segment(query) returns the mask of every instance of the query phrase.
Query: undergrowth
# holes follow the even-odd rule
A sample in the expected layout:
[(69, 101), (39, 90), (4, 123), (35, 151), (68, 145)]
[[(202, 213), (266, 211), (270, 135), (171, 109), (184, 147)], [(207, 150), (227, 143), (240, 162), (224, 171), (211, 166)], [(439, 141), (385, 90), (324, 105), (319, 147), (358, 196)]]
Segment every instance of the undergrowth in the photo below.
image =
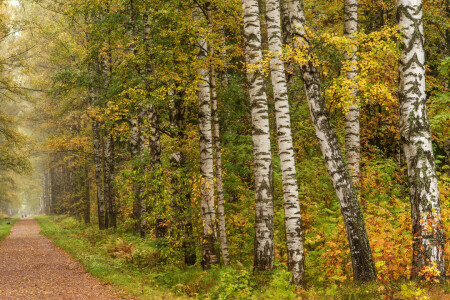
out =
[(214, 267), (205, 271), (198, 266), (164, 265), (164, 259), (160, 254), (161, 245), (155, 240), (138, 238), (126, 232), (106, 230), (102, 232), (93, 226), (87, 226), (70, 217), (57, 216), (55, 217), (36, 217), (42, 228), (41, 233), (54, 241), (56, 245), (68, 252), (76, 259), (80, 261), (91, 275), (99, 278), (103, 283), (110, 284), (122, 290), (127, 294), (144, 299), (177, 299), (188, 298), (211, 299), (371, 299), (442, 299), (448, 286), (442, 287), (420, 286), (416, 283), (403, 281), (393, 282), (380, 282), (362, 285), (350, 284), (309, 284), (306, 290), (290, 285), (290, 273), (284, 270), (284, 266), (278, 266), (272, 273), (254, 273), (251, 268), (238, 263), (231, 267)]

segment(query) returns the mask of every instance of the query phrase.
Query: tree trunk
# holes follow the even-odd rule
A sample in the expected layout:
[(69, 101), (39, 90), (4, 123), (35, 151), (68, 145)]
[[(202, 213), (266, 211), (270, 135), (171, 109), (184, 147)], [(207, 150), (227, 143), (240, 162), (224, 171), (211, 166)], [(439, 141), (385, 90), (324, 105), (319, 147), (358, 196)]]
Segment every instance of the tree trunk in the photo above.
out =
[[(146, 106), (146, 113), (148, 124), (150, 125), (149, 148), (152, 173), (159, 175), (162, 162), (161, 161), (161, 149), (160, 126), (159, 114), (154, 104), (150, 104)], [(142, 18), (144, 26), (143, 35), (143, 43), (147, 54), (150, 53), (151, 33), (151, 28), (148, 21), (149, 17), (147, 13), (144, 13)], [(149, 95), (151, 92), (151, 87), (148, 79), (152, 72), (151, 58), (147, 56), (143, 76), (147, 92)], [(156, 237), (161, 238), (165, 236), (167, 229), (167, 221), (163, 218), (157, 218), (156, 221), (155, 231)], [(158, 205), (158, 198), (160, 198), (160, 194), (158, 191), (152, 195), (154, 205)]]
[(450, 138), (448, 138), (445, 142), (445, 147), (446, 159), (447, 169), (446, 171), (448, 176), (450, 177)]
[(96, 120), (92, 121), (93, 140), (94, 152), (94, 156), (93, 161), (94, 159), (95, 175), (95, 180), (97, 188), (97, 197), (98, 215), (99, 229), (106, 229), (105, 219), (106, 215), (105, 214), (105, 207), (103, 191), (102, 153), (102, 147), (100, 127), (100, 122)]
[(86, 224), (90, 224), (90, 211), (91, 207), (90, 202), (90, 186), (89, 169), (89, 165), (90, 164), (86, 163), (84, 169), (85, 167), (85, 193), (84, 198), (85, 203), (84, 212), (84, 221)]
[(221, 148), (220, 131), (217, 100), (216, 77), (215, 65), (213, 61), (214, 57), (214, 50), (211, 46), (211, 56), (210, 75), (211, 101), (211, 110), (213, 122), (214, 149), (215, 159), (216, 186), (217, 200), (217, 209), (219, 229), (219, 237), (221, 248), (223, 262), (226, 267), (230, 264), (228, 248), (226, 228), (226, 222), (224, 201), (223, 180), (222, 152)]
[(183, 153), (182, 149), (187, 138), (184, 130), (186, 127), (186, 118), (185, 113), (186, 109), (183, 102), (182, 96), (182, 92), (178, 95), (169, 92), (170, 100), (169, 117), (171, 130), (175, 133), (176, 151), (171, 154), (170, 161), (173, 169), (174, 169), (171, 181), (173, 189), (172, 192), (172, 205), (174, 213), (172, 223), (176, 225), (182, 236), (182, 250), (184, 253), (184, 261), (186, 265), (194, 265), (196, 262), (195, 242), (193, 238), (193, 232), (192, 219), (189, 214), (190, 206), (191, 187), (186, 185), (184, 180), (179, 180), (183, 178), (183, 173), (186, 168), (186, 158)]
[[(376, 273), (364, 220), (358, 201), (356, 192), (353, 186), (349, 171), (346, 166), (338, 144), (337, 137), (331, 125), (326, 105), (321, 91), (319, 73), (311, 61), (305, 64), (300, 66), (310, 111), (316, 134), (320, 146), (325, 160), (326, 165), (339, 201), (349, 243), (352, 261), (353, 271), (355, 281), (361, 282), (372, 281), (376, 279)], [(303, 6), (303, 1), (293, 0), (289, 0), (289, 7), (291, 19), (291, 23), (295, 40), (294, 44), (309, 48), (309, 44), (305, 36), (305, 16)]]
[(106, 213), (107, 217), (107, 221), (106, 228), (116, 228), (116, 223), (115, 200), (115, 195), (113, 186), (115, 165), (114, 158), (114, 139), (111, 133), (112, 132), (108, 132), (106, 138), (104, 153), (105, 158), (104, 179), (104, 192), (105, 202), (107, 208)]
[(423, 279), (423, 272), (425, 268), (432, 269), (437, 278), (444, 282), (445, 278), (444, 247), (445, 243), (439, 197), (438, 182), (437, 178), (429, 123), (426, 110), (425, 73), (425, 60), (422, 9), (422, 0), (397, 0), (397, 12), (399, 29), (403, 31), (402, 42), (403, 42), (399, 68), (400, 79), (399, 86), (400, 116), (400, 134), (407, 163), (410, 192), (413, 239), (413, 261), (412, 278)]
[[(207, 268), (212, 264), (217, 264), (219, 260), (215, 247), (215, 243), (217, 239), (217, 235), (215, 225), (216, 216), (215, 216), (214, 193), (214, 176), (213, 153), (212, 128), (211, 109), (211, 98), (208, 71), (205, 66), (199, 66), (197, 70), (198, 78), (199, 119), (200, 162), (201, 186), (201, 207), (203, 223), (203, 246), (202, 267)], [(201, 35), (197, 37), (198, 59), (201, 65), (206, 62), (208, 46), (205, 37)], [(201, 9), (197, 7), (193, 11), (194, 20), (198, 21), (203, 18)]]
[(354, 183), (357, 183), (359, 178), (360, 166), (360, 110), (356, 99), (357, 95), (357, 88), (355, 78), (357, 75), (357, 43), (356, 39), (357, 29), (357, 4), (358, 6), (357, 0), (344, 0), (344, 16), (345, 20), (344, 29), (344, 34), (353, 41), (349, 52), (345, 52), (345, 59), (348, 64), (348, 68), (346, 71), (346, 78), (352, 82), (351, 91), (351, 102), (345, 115), (345, 136), (346, 156), (352, 178)]
[(143, 187), (141, 182), (143, 173), (141, 158), (143, 141), (142, 142), (141, 128), (142, 120), (140, 111), (138, 113), (138, 117), (131, 120), (130, 123), (131, 132), (130, 133), (130, 148), (131, 154), (133, 161), (133, 175), (137, 177), (134, 178), (133, 187), (133, 193), (135, 198), (133, 205), (133, 217), (135, 222), (134, 227), (134, 234), (138, 234), (142, 237), (145, 237), (145, 227), (146, 223), (145, 219), (146, 209), (144, 200), (142, 196), (142, 191)]
[(253, 145), (255, 188), (255, 234), (254, 257), (254, 268), (257, 270), (272, 270), (274, 261), (273, 220), (273, 184), (272, 163), (270, 139), (268, 106), (264, 80), (261, 67), (262, 58), (261, 43), (261, 27), (259, 17), (259, 9), (257, 0), (243, 0), (244, 28), (244, 33), (246, 49), (246, 57), (248, 81), (250, 85), (249, 90), (252, 112), (253, 133), (252, 131)]
[(279, 0), (266, 0), (266, 13), (269, 47), (271, 58), (270, 62), (271, 74), (275, 104), (276, 121), (279, 151), (282, 175), (286, 230), (286, 239), (289, 269), (292, 273), (292, 283), (296, 285), (304, 285), (304, 258), (300, 207), (299, 203), (297, 178), (291, 129), (290, 114), (287, 84), (284, 64), (281, 58), (282, 50), (281, 21)]

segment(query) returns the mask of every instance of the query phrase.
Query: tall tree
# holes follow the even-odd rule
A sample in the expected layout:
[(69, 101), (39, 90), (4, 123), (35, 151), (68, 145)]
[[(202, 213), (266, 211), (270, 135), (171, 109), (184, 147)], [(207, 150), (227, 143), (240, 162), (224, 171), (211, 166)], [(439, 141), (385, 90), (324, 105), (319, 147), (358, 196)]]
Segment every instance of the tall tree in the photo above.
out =
[[(224, 196), (223, 173), (221, 137), (218, 110), (217, 88), (216, 81), (216, 69), (215, 56), (216, 52), (212, 41), (210, 41), (209, 50), (210, 68), (209, 79), (211, 94), (211, 110), (214, 144), (213, 143), (214, 153), (215, 177), (217, 201), (217, 212), (219, 240), (221, 248), (222, 258), (224, 265), (229, 265), (230, 261), (228, 247), (226, 228), (225, 203)], [(210, 28), (210, 33), (213, 34), (214, 30), (213, 18), (210, 5), (209, 4), (207, 11)], [(224, 87), (228, 86), (228, 79), (226, 75), (226, 71), (224, 71), (223, 79), (222, 77)], [(222, 53), (223, 56), (226, 60), (226, 53)], [(220, 36), (224, 39), (224, 34)]]
[(289, 269), (292, 273), (292, 282), (297, 285), (304, 285), (304, 259), (301, 218), (301, 214), (299, 202), (297, 177), (292, 137), (287, 82), (284, 64), (281, 59), (282, 51), (282, 40), (281, 21), (280, 4), (279, 0), (266, 0), (266, 11), (268, 42), (271, 59), (270, 61), (271, 77), (274, 95), (276, 120), (279, 151), (282, 175), (286, 230), (286, 239)]
[(345, 115), (345, 136), (346, 156), (353, 181), (355, 182), (359, 179), (360, 165), (360, 110), (356, 99), (357, 95), (357, 88), (355, 80), (357, 73), (357, 44), (356, 35), (358, 27), (358, 0), (344, 0), (344, 33), (351, 41), (348, 51), (345, 52), (345, 58), (347, 65), (346, 75), (351, 85), (350, 102)]
[(426, 110), (425, 73), (425, 57), (422, 12), (422, 0), (397, 0), (397, 8), (398, 24), (402, 34), (402, 50), (399, 68), (400, 134), (407, 163), (410, 195), (413, 239), (413, 262), (412, 277), (418, 279), (422, 276), (425, 268), (432, 268), (436, 277), (443, 281), (445, 280), (445, 269), (444, 252), (445, 242), (439, 197), (438, 182), (435, 169), (435, 163), (429, 123)]
[(230, 261), (229, 258), (227, 238), (226, 228), (225, 207), (223, 179), (223, 174), (222, 153), (220, 135), (220, 126), (219, 122), (217, 98), (216, 79), (216, 74), (214, 62), (214, 50), (211, 46), (211, 53), (212, 59), (210, 67), (210, 77), (211, 99), (211, 108), (213, 124), (214, 149), (215, 159), (216, 186), (217, 202), (217, 214), (219, 229), (219, 239), (221, 247), (222, 257), (224, 265), (229, 265)]
[[(351, 179), (350, 174), (344, 161), (335, 132), (330, 122), (328, 111), (321, 89), (320, 80), (320, 75), (312, 61), (308, 61), (300, 65), (302, 76), (311, 116), (314, 126), (317, 138), (330, 176), (339, 201), (349, 243), (353, 269), (354, 279), (359, 282), (372, 281), (376, 279), (376, 273), (364, 220), (362, 212), (359, 205), (356, 192)], [(306, 32), (305, 27), (306, 23), (303, 2), (302, 0), (289, 0), (289, 8), (295, 46), (305, 48), (309, 51), (311, 51), (309, 43), (306, 37)]]
[(268, 107), (265, 83), (262, 72), (262, 64), (261, 27), (259, 16), (259, 8), (257, 0), (243, 0), (244, 39), (245, 43), (248, 83), (251, 104), (253, 131), (252, 130), (254, 166), (255, 194), (255, 232), (254, 255), (254, 268), (257, 270), (272, 270), (274, 261), (273, 218), (273, 171), (271, 151)]
[[(211, 102), (211, 93), (209, 81), (208, 69), (206, 65), (208, 54), (208, 45), (205, 37), (201, 32), (197, 38), (198, 56), (199, 66), (197, 70), (198, 76), (199, 123), (200, 157), (201, 193), (201, 208), (203, 223), (203, 247), (202, 266), (206, 268), (213, 264), (217, 264), (219, 259), (215, 247), (215, 243), (217, 239), (217, 234), (215, 224), (214, 185), (214, 173), (212, 127)], [(193, 10), (194, 20), (200, 22), (205, 18), (202, 9), (197, 5)], [(203, 9), (209, 9), (204, 6)]]
[(134, 229), (134, 234), (138, 234), (142, 237), (145, 237), (146, 233), (146, 221), (145, 217), (146, 211), (145, 200), (143, 196), (143, 186), (142, 182), (143, 170), (142, 161), (143, 145), (142, 124), (143, 120), (142, 115), (142, 111), (139, 109), (137, 113), (137, 117), (130, 119), (130, 150), (133, 161), (133, 173), (135, 177), (133, 181), (133, 192), (134, 198), (133, 207)]

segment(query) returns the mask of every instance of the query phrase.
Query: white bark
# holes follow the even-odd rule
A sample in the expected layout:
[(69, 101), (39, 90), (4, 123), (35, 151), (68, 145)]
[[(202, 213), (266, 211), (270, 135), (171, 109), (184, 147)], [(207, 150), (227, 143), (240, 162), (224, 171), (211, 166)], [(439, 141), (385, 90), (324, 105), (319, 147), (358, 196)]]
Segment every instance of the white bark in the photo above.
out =
[(287, 84), (284, 64), (281, 59), (282, 49), (280, 10), (279, 0), (266, 0), (266, 13), (268, 33), (269, 50), (271, 57), (270, 65), (271, 69), (271, 77), (274, 95), (279, 152), (281, 165), (286, 229), (286, 239), (289, 269), (292, 273), (292, 282), (297, 285), (304, 285), (304, 260), (300, 206), (298, 196), (298, 187), (294, 151), (292, 138)]
[(215, 159), (216, 187), (217, 199), (217, 215), (219, 227), (219, 239), (221, 247), (222, 257), (224, 265), (229, 265), (230, 261), (228, 248), (226, 228), (225, 207), (223, 181), (223, 175), (222, 156), (220, 134), (220, 127), (219, 123), (217, 99), (216, 78), (215, 66), (213, 62), (214, 52), (213, 48), (211, 46), (211, 54), (212, 60), (210, 70), (211, 105), (211, 108), (213, 123), (214, 149)]
[(353, 99), (345, 115), (345, 136), (346, 156), (351, 174), (354, 182), (358, 181), (360, 169), (360, 112), (358, 104), (356, 100), (357, 92), (357, 88), (355, 78), (357, 75), (357, 43), (356, 39), (357, 29), (357, 7), (358, 3), (357, 0), (344, 0), (344, 17), (345, 21), (344, 28), (344, 34), (352, 40), (352, 43), (349, 51), (345, 53), (345, 59), (349, 64), (349, 68), (346, 73), (347, 78), (352, 82), (351, 91), (351, 96)]
[[(211, 95), (208, 70), (205, 65), (201, 65), (206, 63), (208, 47), (205, 37), (201, 35), (197, 37), (198, 58), (200, 66), (197, 70), (198, 76), (199, 121), (200, 158), (201, 188), (201, 204), (203, 223), (203, 248), (202, 267), (209, 267), (209, 265), (218, 263), (218, 257), (214, 245), (217, 238), (217, 233), (215, 227), (215, 222), (214, 185), (214, 174), (213, 151), (211, 105)], [(205, 17), (197, 6), (193, 11), (194, 20), (198, 21)]]
[[(349, 172), (342, 156), (335, 132), (331, 125), (325, 101), (322, 95), (319, 73), (311, 61), (305, 64), (300, 66), (310, 111), (317, 138), (324, 157), (327, 169), (329, 173), (339, 201), (349, 243), (352, 261), (354, 279), (359, 282), (372, 281), (376, 279), (375, 267), (373, 262), (372, 255), (363, 217)], [(303, 1), (295, 0), (289, 0), (289, 8), (293, 33), (295, 46), (300, 45), (306, 48), (311, 47), (305, 37), (305, 26), (306, 22), (303, 5)]]
[(425, 57), (422, 12), (422, 0), (397, 0), (397, 14), (399, 18), (399, 27), (403, 32), (402, 40), (403, 44), (399, 70), (400, 78), (399, 87), (400, 109), (400, 134), (407, 163), (410, 192), (413, 236), (413, 265), (412, 276), (416, 278), (421, 277), (418, 273), (426, 267), (432, 267), (440, 273), (439, 279), (444, 280), (445, 276), (444, 250), (445, 242), (439, 197), (438, 182), (435, 170), (435, 161), (432, 146), (430, 127), (427, 116), (426, 109), (425, 76)]
[(274, 255), (273, 228), (273, 181), (268, 109), (267, 99), (262, 71), (260, 66), (262, 58), (261, 43), (261, 27), (259, 17), (259, 9), (257, 0), (243, 0), (244, 28), (244, 33), (246, 50), (247, 73), (249, 85), (249, 91), (252, 111), (254, 168), (255, 186), (255, 229), (254, 268), (257, 270), (269, 270), (273, 269)]

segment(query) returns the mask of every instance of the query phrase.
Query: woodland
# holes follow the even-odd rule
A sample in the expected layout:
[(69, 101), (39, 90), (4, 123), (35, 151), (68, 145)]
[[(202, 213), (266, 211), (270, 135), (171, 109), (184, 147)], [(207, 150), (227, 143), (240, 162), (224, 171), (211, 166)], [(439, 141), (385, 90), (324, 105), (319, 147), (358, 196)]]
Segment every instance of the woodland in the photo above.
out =
[(0, 212), (5, 216), (36, 215), (44, 234), (77, 259), (96, 277), (137, 297), (152, 299), (160, 297), (218, 299), (444, 299), (450, 288), (446, 280), (450, 250), (445, 240), (450, 228), (450, 0), (209, 0), (0, 0)]

